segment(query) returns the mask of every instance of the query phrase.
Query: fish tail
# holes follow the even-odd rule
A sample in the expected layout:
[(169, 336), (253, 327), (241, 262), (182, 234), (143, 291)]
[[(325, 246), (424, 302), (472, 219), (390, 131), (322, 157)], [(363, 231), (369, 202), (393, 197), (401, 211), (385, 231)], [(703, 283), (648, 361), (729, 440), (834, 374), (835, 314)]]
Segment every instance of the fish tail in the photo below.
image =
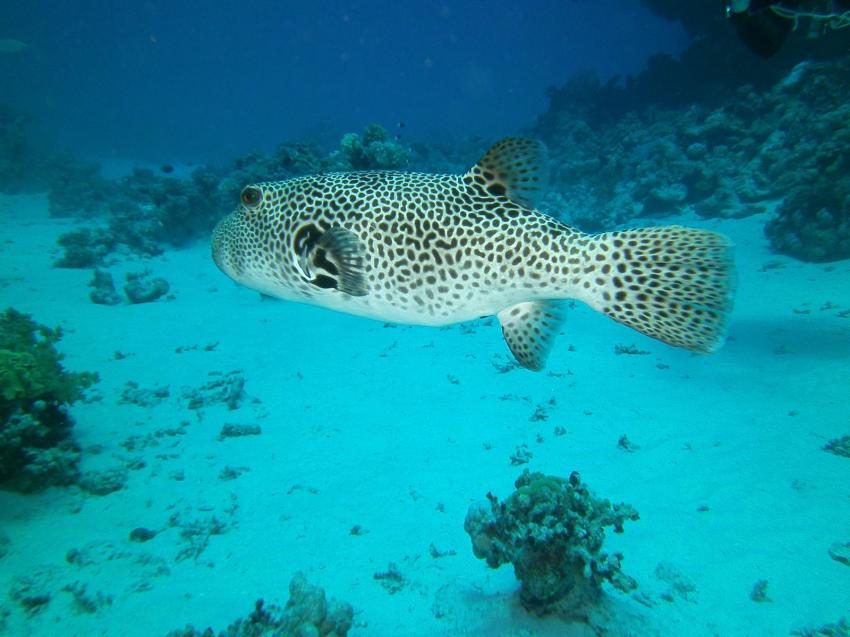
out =
[(700, 352), (714, 352), (724, 343), (727, 320), (733, 304), (735, 278), (731, 243), (725, 236), (710, 231), (678, 226), (663, 226), (604, 233), (590, 237), (588, 252), (590, 263), (585, 269), (584, 295), (593, 307), (619, 322), (668, 344)]

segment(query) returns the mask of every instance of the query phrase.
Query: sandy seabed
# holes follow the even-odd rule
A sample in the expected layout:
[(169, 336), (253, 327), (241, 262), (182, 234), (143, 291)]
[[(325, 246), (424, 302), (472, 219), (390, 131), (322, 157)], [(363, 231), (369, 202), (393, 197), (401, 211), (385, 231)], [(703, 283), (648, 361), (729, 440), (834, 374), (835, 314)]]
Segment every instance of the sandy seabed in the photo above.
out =
[[(356, 609), (352, 636), (583, 636), (587, 635), (774, 636), (835, 621), (850, 612), (850, 567), (830, 558), (829, 546), (850, 541), (850, 460), (821, 450), (826, 441), (850, 433), (850, 262), (807, 264), (769, 253), (760, 217), (716, 222), (675, 219), (725, 232), (737, 244), (738, 293), (727, 344), (714, 356), (693, 355), (650, 340), (580, 305), (570, 309), (546, 372), (500, 371), (509, 355), (494, 319), (442, 329), (394, 326), (291, 303), (266, 300), (226, 279), (213, 265), (205, 242), (151, 259), (123, 259), (108, 268), (120, 286), (125, 272), (147, 269), (171, 283), (172, 298), (147, 304), (103, 306), (88, 301), (90, 271), (55, 269), (56, 236), (75, 228), (73, 221), (49, 218), (43, 196), (0, 197), (0, 291), (3, 307), (13, 306), (49, 326), (62, 325), (66, 368), (97, 371), (102, 379), (73, 410), (84, 472), (131, 467), (124, 489), (101, 497), (66, 487), (28, 495), (0, 491), (0, 528), (12, 543), (0, 564), (0, 610), (6, 635), (155, 636), (190, 624), (218, 629), (251, 612), (255, 599), (285, 603), (289, 579), (297, 571)], [(529, 469), (564, 476), (576, 469), (595, 494), (636, 506), (642, 518), (606, 540), (606, 549), (624, 553), (623, 570), (639, 582), (635, 596), (610, 589), (584, 622), (529, 615), (520, 606), (512, 568), (491, 569), (474, 557), (463, 524), (468, 506), (491, 491), (504, 499), (521, 470), (509, 458), (524, 444), (532, 455)], [(53, 583), (51, 602), (30, 616), (7, 595), (17, 576), (34, 574)], [(244, 397), (235, 411), (222, 402), (191, 406), (192, 390), (212, 397), (211, 382), (244, 378)], [(169, 393), (148, 407), (120, 401), (128, 382)], [(259, 425), (261, 435), (219, 439), (224, 424)], [(375, 575), (394, 566), (405, 580), (392, 595)], [(137, 526), (160, 532), (145, 544), (128, 540)], [(767, 601), (754, 602), (749, 595), (758, 580), (767, 580)], [(95, 608), (82, 608), (74, 589), (96, 601)], [(616, 345), (633, 346), (645, 354), (615, 354)], [(617, 444), (623, 434), (637, 448), (630, 453)]]

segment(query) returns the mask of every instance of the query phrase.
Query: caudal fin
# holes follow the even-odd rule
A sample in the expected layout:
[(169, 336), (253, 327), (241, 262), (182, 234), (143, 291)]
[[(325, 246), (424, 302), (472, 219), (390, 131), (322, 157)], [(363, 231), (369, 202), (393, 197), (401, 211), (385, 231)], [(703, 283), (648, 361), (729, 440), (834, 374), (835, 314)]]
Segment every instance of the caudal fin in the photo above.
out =
[(734, 268), (729, 240), (722, 235), (709, 231), (678, 226), (665, 226), (604, 233), (592, 237), (590, 251), (592, 269), (587, 274), (591, 305), (615, 320), (666, 343), (699, 352), (713, 352), (724, 343), (727, 318), (732, 307), (734, 292)]

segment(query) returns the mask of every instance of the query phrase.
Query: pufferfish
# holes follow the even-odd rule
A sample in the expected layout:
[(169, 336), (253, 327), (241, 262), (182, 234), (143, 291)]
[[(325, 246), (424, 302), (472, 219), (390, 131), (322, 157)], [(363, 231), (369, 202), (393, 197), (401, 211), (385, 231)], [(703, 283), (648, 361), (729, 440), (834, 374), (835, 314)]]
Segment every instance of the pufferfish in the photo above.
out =
[(733, 295), (733, 268), (730, 241), (716, 232), (672, 225), (587, 234), (533, 208), (541, 189), (546, 162), (546, 148), (536, 140), (509, 138), (496, 143), (468, 173), (455, 175), (391, 171), (338, 172), (249, 185), (241, 191), (239, 207), (217, 225), (212, 236), (212, 257), (220, 269), (235, 281), (265, 294), (389, 322), (439, 326), (496, 315), (508, 346), (521, 366), (541, 371), (561, 324), (560, 299), (576, 299), (619, 322), (665, 343), (699, 352), (712, 352), (722, 344)]

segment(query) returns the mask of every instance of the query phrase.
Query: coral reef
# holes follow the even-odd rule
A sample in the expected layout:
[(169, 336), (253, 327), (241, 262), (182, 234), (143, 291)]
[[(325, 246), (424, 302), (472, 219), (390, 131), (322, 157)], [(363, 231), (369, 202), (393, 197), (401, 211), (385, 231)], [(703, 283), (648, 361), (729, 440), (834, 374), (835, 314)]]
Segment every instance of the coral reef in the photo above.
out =
[(221, 216), (236, 204), (239, 194), (246, 184), (259, 181), (280, 180), (304, 174), (331, 170), (394, 169), (406, 167), (412, 154), (407, 147), (395, 140), (378, 124), (370, 124), (362, 134), (351, 133), (342, 137), (339, 150), (326, 154), (314, 145), (288, 142), (281, 144), (270, 155), (256, 152), (238, 157), (224, 168), (216, 169), (206, 166), (195, 169), (187, 180), (141, 168), (120, 179), (112, 180), (102, 178), (98, 164), (73, 160), (60, 163), (49, 181), (48, 201), (51, 215), (98, 219), (98, 226), (79, 230), (64, 235), (58, 240), (65, 253), (56, 261), (56, 267), (85, 268), (103, 266), (110, 255), (120, 250), (143, 255), (161, 254), (164, 246), (180, 247), (208, 233)]
[(58, 267), (90, 267), (101, 265), (107, 256), (121, 248), (137, 254), (154, 255), (161, 253), (163, 245), (180, 247), (209, 231), (224, 211), (231, 207), (235, 198), (225, 204), (219, 192), (219, 177), (212, 169), (200, 168), (194, 171), (188, 180), (160, 176), (147, 169), (135, 169), (132, 174), (117, 181), (106, 180), (100, 176), (98, 167), (81, 174), (62, 173), (64, 180), (53, 184), (48, 196), (52, 216), (98, 217), (102, 222), (100, 227), (83, 229), (61, 236), (58, 242), (66, 251), (56, 263)]
[(60, 235), (57, 242), (64, 250), (63, 254), (55, 261), (54, 266), (62, 268), (88, 268), (100, 265), (104, 259), (115, 247), (117, 242), (111, 232), (103, 228), (85, 228)]
[(525, 607), (542, 613), (581, 607), (597, 598), (603, 582), (607, 581), (624, 592), (635, 588), (635, 581), (620, 571), (621, 555), (602, 552), (606, 527), (613, 527), (615, 532), (622, 532), (625, 520), (638, 520), (638, 513), (630, 506), (622, 503), (614, 505), (593, 495), (575, 472), (567, 479), (526, 471), (515, 481), (516, 491), (502, 503), (493, 494), (487, 494), (488, 502), (475, 503), (469, 508), (464, 527), (471, 538), (475, 557), (486, 560), (491, 569), (510, 562), (521, 585), (520, 596)]
[[(784, 201), (765, 229), (774, 250), (809, 261), (844, 259), (850, 254), (850, 221), (847, 120), (850, 109), (842, 93), (850, 67), (845, 47), (792, 46), (770, 62), (756, 61), (740, 47), (741, 57), (727, 53), (737, 37), (717, 13), (664, 0), (644, 0), (649, 9), (668, 18), (681, 20), (688, 31), (699, 36), (679, 60), (657, 55), (639, 76), (602, 82), (587, 73), (573, 76), (563, 86), (549, 89), (550, 105), (530, 132), (547, 141), (553, 153), (552, 191), (543, 201), (542, 208), (585, 230), (596, 231), (631, 222), (637, 217), (669, 215), (685, 210), (707, 217), (741, 216), (770, 211), (784, 197)], [(312, 144), (286, 142), (271, 153), (249, 153), (220, 168), (200, 167), (187, 178), (141, 168), (118, 180), (104, 179), (95, 163), (45, 156), (30, 162), (25, 115), (0, 107), (0, 184), (20, 182), (20, 166), (25, 163), (49, 189), (51, 214), (97, 219), (98, 227), (66, 235), (59, 241), (66, 253), (56, 262), (59, 267), (99, 267), (118, 249), (151, 256), (167, 246), (182, 246), (206, 234), (225, 211), (232, 209), (244, 184), (330, 170), (424, 169), (455, 173), (466, 169), (488, 144), (477, 138), (405, 143), (376, 123), (341, 137), (338, 150), (328, 153)]]
[(100, 226), (75, 231), (62, 236), (59, 241), (65, 252), (56, 262), (56, 266), (73, 268), (101, 266), (109, 255), (120, 249), (143, 255), (158, 255), (165, 246), (180, 247), (208, 233), (220, 217), (234, 206), (246, 183), (284, 179), (303, 174), (333, 170), (370, 169), (391, 169), (406, 166), (410, 155), (408, 149), (390, 137), (382, 127), (372, 124), (361, 135), (352, 133), (343, 137), (338, 151), (326, 156), (314, 145), (299, 143), (283, 143), (271, 154), (251, 153), (238, 157), (225, 169), (201, 167), (193, 171), (189, 179), (182, 179), (139, 168), (117, 181), (102, 178), (97, 164), (70, 161), (52, 176), (48, 197), (51, 215), (100, 219)]
[(50, 215), (54, 217), (75, 217), (90, 218), (110, 212), (112, 201), (121, 194), (116, 184), (101, 175), (100, 164), (67, 157), (64, 161), (58, 163), (49, 180), (48, 201)]
[(268, 155), (256, 152), (237, 157), (228, 168), (219, 185), (219, 195), (225, 208), (231, 209), (238, 200), (239, 194), (246, 184), (281, 179), (333, 169), (332, 163), (319, 148), (311, 144), (287, 142), (279, 145), (274, 152)]
[[(830, 159), (822, 147), (817, 153), (826, 165), (812, 175), (810, 181), (798, 184), (784, 200), (774, 216), (765, 226), (765, 231), (773, 250), (805, 261), (824, 262), (850, 258), (850, 158), (850, 129), (836, 132), (836, 136), (843, 144), (831, 144), (831, 150), (837, 154)], [(849, 106), (845, 117), (850, 117)]]
[(136, 169), (119, 183), (120, 189), (127, 199), (125, 206), (126, 212), (141, 211), (124, 219), (129, 225), (135, 219), (143, 220), (144, 224), (139, 233), (153, 242), (179, 247), (210, 230), (218, 217), (233, 205), (220, 200), (218, 189), (220, 176), (209, 167), (195, 169), (188, 180), (161, 176), (148, 169)]
[[(331, 169), (351, 169), (345, 161), (325, 156), (316, 146), (300, 143), (283, 143), (271, 154), (251, 153), (238, 157), (222, 170), (206, 166), (195, 169), (187, 180), (160, 174), (148, 169), (135, 168), (131, 174), (117, 180), (104, 180), (97, 165), (71, 162), (52, 178), (48, 196), (51, 214), (57, 216), (99, 217), (103, 227), (70, 233), (59, 240), (66, 252), (56, 264), (61, 267), (90, 267), (101, 265), (105, 257), (122, 247), (135, 254), (156, 255), (166, 246), (181, 247), (209, 232), (220, 217), (234, 206), (242, 189), (247, 183), (280, 179)], [(368, 138), (365, 151), (369, 160), (396, 165), (404, 150), (396, 144), (383, 140), (373, 131)]]
[(596, 231), (630, 222), (637, 217), (667, 215), (689, 209), (704, 217), (744, 216), (768, 211), (770, 201), (786, 200), (765, 228), (774, 250), (813, 262), (850, 257), (850, 162), (850, 133), (845, 126), (850, 110), (842, 90), (842, 81), (850, 72), (850, 56), (828, 62), (802, 62), (764, 92), (746, 84), (716, 106), (701, 104), (670, 110), (643, 107), (613, 119), (599, 122), (585, 104), (602, 98), (614, 88), (589, 80), (575, 79), (552, 99), (549, 112), (539, 120), (534, 132), (548, 141), (553, 158), (552, 189), (541, 207), (588, 231)]
[(82, 397), (82, 391), (99, 379), (95, 373), (66, 371), (61, 364), (62, 356), (54, 347), (63, 334), (60, 329), (51, 329), (38, 324), (29, 316), (9, 308), (0, 317), (0, 434), (0, 481), (20, 490), (32, 490), (55, 484), (69, 484), (77, 480), (79, 451), (71, 435), (73, 421), (67, 410), (68, 406)]
[(242, 637), (345, 637), (352, 626), (353, 618), (353, 609), (349, 604), (326, 598), (325, 592), (322, 588), (309, 584), (302, 573), (297, 573), (289, 583), (289, 598), (284, 608), (274, 605), (266, 606), (262, 599), (257, 601), (253, 612), (243, 619), (238, 619), (217, 634), (210, 627), (202, 631), (191, 626), (168, 633), (167, 637)]
[(348, 169), (361, 170), (388, 170), (405, 168), (408, 164), (410, 159), (410, 152), (401, 144), (391, 139), (386, 130), (378, 124), (372, 123), (367, 126), (362, 136), (356, 133), (349, 133), (343, 136), (340, 142), (340, 150), (347, 163)]

